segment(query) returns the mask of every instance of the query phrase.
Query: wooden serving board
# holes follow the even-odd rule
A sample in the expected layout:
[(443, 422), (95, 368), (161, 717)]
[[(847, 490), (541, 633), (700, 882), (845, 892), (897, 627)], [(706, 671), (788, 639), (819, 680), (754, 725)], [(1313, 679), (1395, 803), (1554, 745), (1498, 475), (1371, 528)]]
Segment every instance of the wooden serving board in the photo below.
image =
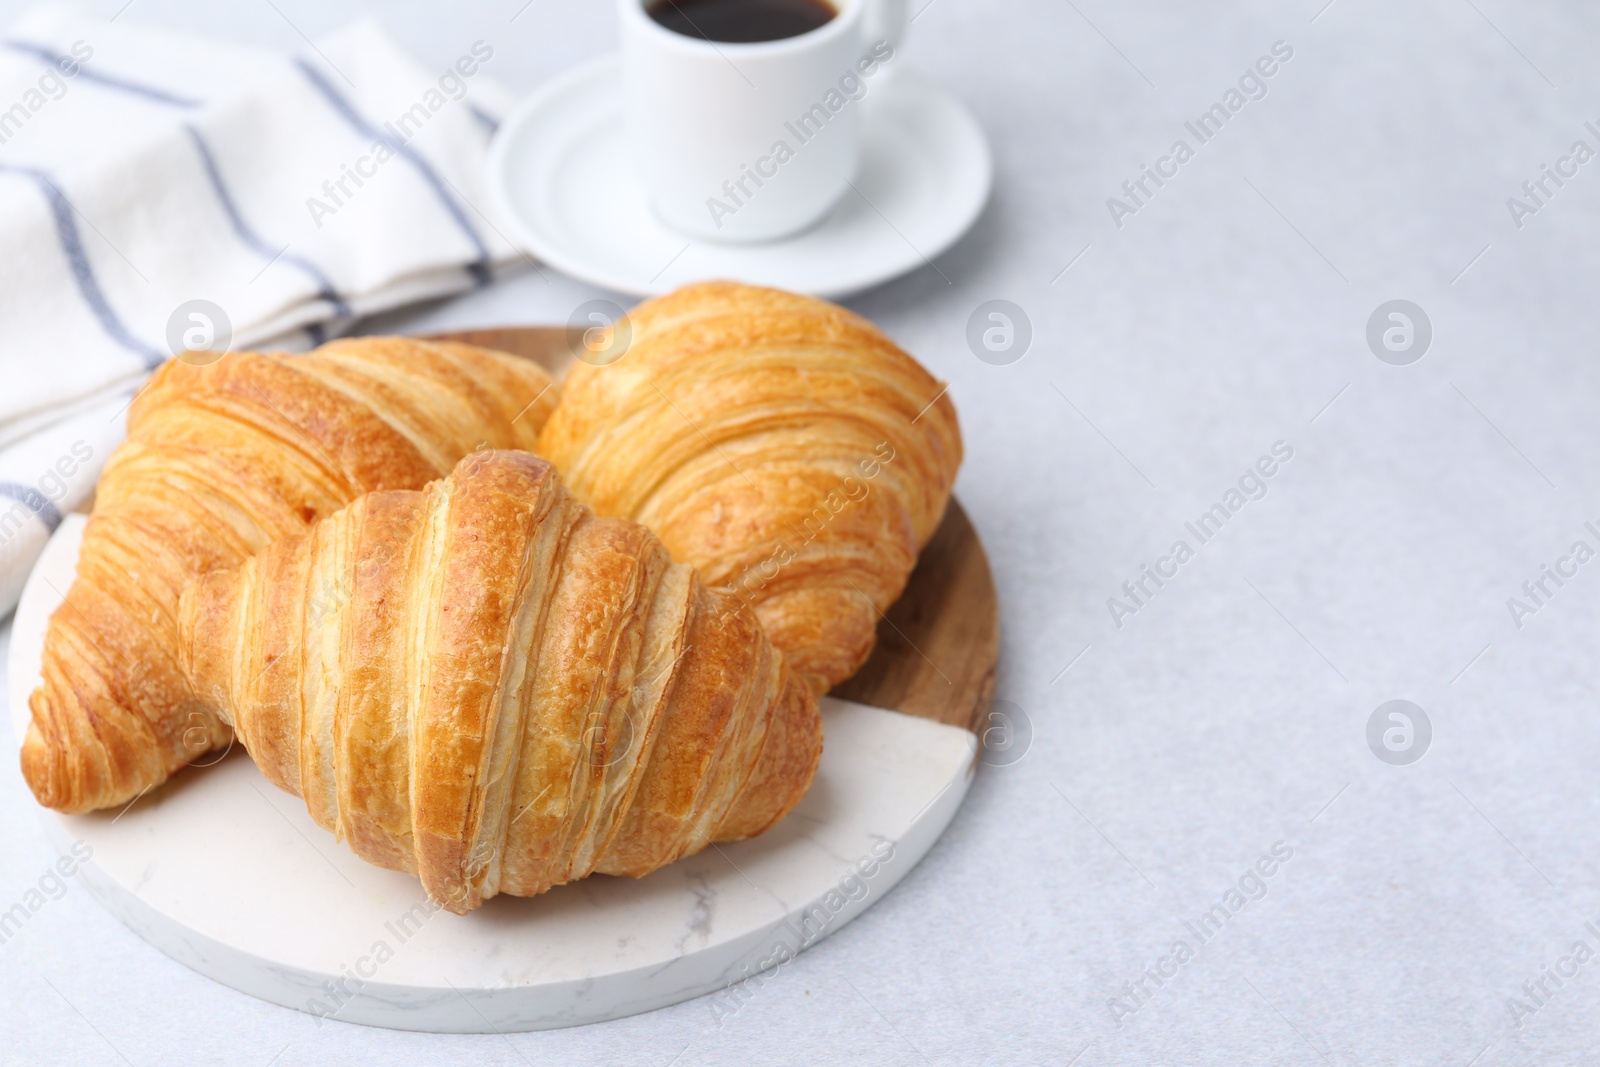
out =
[[(876, 649), (863, 669), (832, 692), (839, 697), (969, 729), (981, 737), (992, 699), (999, 647), (999, 606), (985, 552), (976, 532), (959, 503), (952, 498), (941, 526), (924, 550), (904, 592), (879, 623)], [(432, 334), (427, 339), (466, 342), (535, 360), (560, 381), (576, 358), (574, 353), (581, 340), (577, 333), (560, 327), (501, 327)]]
[[(469, 917), (433, 916), (414, 877), (366, 864), (315, 825), (303, 804), (271, 787), (241, 751), (199, 773), (185, 773), (121, 811), (72, 816), (42, 810), (46, 832), (59, 851), (91, 846), (94, 859), (79, 876), (108, 910), (143, 938), (199, 973), (266, 1001), (352, 1023), (436, 1032), (503, 1033), (600, 1022), (709, 994), (739, 1002), (732, 984), (829, 936), (886, 893), (927, 853), (956, 814), (974, 777), (994, 678), (998, 633), (995, 596), (983, 548), (955, 502), (879, 632), (879, 647), (863, 670), (820, 705), (827, 739), (813, 787), (786, 819), (756, 838), (703, 850), (640, 879), (595, 876), (526, 901), (501, 894)], [(29, 725), (28, 694), (38, 683), (48, 621), (73, 579), (87, 519), (72, 514), (56, 529), (30, 576), (12, 625), (7, 680), (14, 737), (20, 747)], [(572, 359), (562, 329), (508, 329), (449, 335), (535, 359), (560, 376)], [(868, 891), (840, 897), (841, 878), (859, 876)], [(708, 900), (715, 904), (714, 930), (703, 921)], [(854, 857), (877, 857), (868, 876)]]

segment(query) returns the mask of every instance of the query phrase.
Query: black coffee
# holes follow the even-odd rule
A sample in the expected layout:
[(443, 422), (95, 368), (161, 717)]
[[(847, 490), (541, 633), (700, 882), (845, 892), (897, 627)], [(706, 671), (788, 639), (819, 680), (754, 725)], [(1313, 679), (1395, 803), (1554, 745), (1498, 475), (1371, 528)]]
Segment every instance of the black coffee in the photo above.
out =
[(655, 0), (647, 6), (647, 13), (659, 24), (677, 33), (714, 42), (755, 43), (794, 37), (821, 27), (837, 15), (837, 10), (826, 0)]

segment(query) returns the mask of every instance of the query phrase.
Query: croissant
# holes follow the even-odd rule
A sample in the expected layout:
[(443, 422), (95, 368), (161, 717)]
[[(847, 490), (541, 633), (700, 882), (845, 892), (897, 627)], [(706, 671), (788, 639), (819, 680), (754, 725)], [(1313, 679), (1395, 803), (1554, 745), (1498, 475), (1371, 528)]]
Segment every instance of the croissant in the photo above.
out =
[(131, 406), (127, 439), (108, 459), (84, 536), (75, 580), (49, 624), (42, 656), (42, 684), (30, 697), (32, 719), (22, 752), (22, 770), (40, 804), (77, 813), (127, 802), (231, 739), (230, 731), (195, 700), (179, 668), (176, 609), (183, 586), (195, 575), (237, 564), (270, 541), (305, 530), (312, 521), (371, 490), (417, 488), (444, 474), (475, 447), (531, 447), (556, 398), (547, 374), (529, 362), (465, 345), (427, 344), (396, 337), (338, 340), (304, 356), (230, 354), (205, 367), (171, 360), (152, 377)]
[(462, 915), (498, 892), (527, 897), (595, 871), (640, 876), (709, 844), (757, 835), (783, 816), (806, 792), (821, 754), (821, 726), (816, 700), (773, 648), (747, 607), (729, 593), (710, 589), (639, 524), (599, 518), (569, 495), (551, 464), (525, 452), (476, 452), (423, 491), (374, 492), (322, 521), (306, 535), (277, 542), (233, 571), (213, 572), (187, 589), (181, 607), (182, 648), (194, 690), (230, 723), (269, 781), (305, 800), (312, 818), (373, 864), (417, 874), (431, 898)]
[(576, 364), (563, 388), (563, 399), (541, 434), (538, 450), (558, 465), (574, 493), (599, 512), (649, 525), (675, 557), (695, 565), (709, 583), (727, 586), (752, 605), (772, 640), (818, 694), (854, 673), (872, 651), (879, 614), (901, 594), (919, 553), (940, 523), (963, 452), (955, 411), (941, 384), (871, 324), (842, 308), (804, 296), (728, 283), (693, 285), (639, 305), (618, 328), (632, 332), (621, 359), (607, 366)]

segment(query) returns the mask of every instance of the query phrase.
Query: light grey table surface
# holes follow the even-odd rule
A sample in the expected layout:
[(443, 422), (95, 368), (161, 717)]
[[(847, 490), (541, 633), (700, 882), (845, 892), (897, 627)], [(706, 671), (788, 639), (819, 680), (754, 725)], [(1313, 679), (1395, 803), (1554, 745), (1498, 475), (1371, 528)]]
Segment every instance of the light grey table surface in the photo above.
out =
[[(865, 916), (810, 951), (721, 1026), (704, 1000), (604, 1025), (504, 1037), (428, 1036), (330, 1024), (235, 993), (175, 964), (106, 916), (77, 884), (0, 948), (0, 1062), (306, 1064), (925, 1064), (1555, 1064), (1596, 1062), (1600, 982), (1600, 806), (1595, 634), (1600, 631), (1600, 562), (1590, 562), (1518, 624), (1506, 602), (1600, 523), (1600, 370), (1595, 363), (1600, 161), (1586, 164), (1518, 227), (1506, 199), (1594, 133), (1600, 15), (1590, 4), (1501, 0), (1350, 0), (1220, 4), (933, 0), (919, 14), (904, 55), (968, 101), (990, 133), (998, 162), (994, 200), (972, 234), (929, 267), (852, 300), (953, 386), (968, 449), (957, 492), (987, 542), (1004, 611), (999, 693), (1031, 722), (1032, 745), (1020, 762), (982, 768), (964, 808), (932, 854)], [(521, 92), (616, 42), (610, 3), (539, 0), (488, 4), (385, 4), (376, 15), (414, 55), (442, 65), (480, 36), (504, 51), (494, 73)], [(358, 14), (346, 0), (138, 1), (123, 17), (292, 48)], [(562, 320), (594, 291), (547, 270), (382, 324), (410, 328)], [(0, 909), (19, 899), (54, 859), (13, 759), (0, 761)], [(1420, 362), (1391, 366), (1368, 349), (1365, 324), (1379, 304), (1403, 297), (1425, 309), (1434, 337)], [(991, 298), (1015, 302), (1032, 322), (1032, 347), (1010, 366), (980, 362), (964, 339), (972, 311)], [(1432, 723), (1432, 744), (1418, 763), (1394, 767), (1368, 749), (1368, 716), (1392, 698), (1414, 700)], [(1294, 457), (1203, 547), (1186, 528), (1280, 440)], [(1279, 40), (1294, 54), (1208, 144), (1185, 129)], [(1204, 945), (1189, 928), (1278, 841), (1293, 857)], [(1119, 228), (1105, 202), (1181, 137), (1196, 153)], [(1106, 601), (1181, 538), (1197, 552), (1119, 628)], [(1131, 999), (1125, 985), (1161, 963), (1183, 939), (1195, 957)]]

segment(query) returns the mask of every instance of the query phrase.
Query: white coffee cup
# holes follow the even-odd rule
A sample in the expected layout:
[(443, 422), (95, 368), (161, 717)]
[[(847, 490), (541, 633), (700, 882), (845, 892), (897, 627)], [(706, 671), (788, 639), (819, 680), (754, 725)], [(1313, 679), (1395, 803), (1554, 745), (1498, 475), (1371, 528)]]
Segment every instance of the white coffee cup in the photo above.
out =
[(861, 99), (886, 79), (906, 17), (906, 0), (830, 0), (837, 14), (822, 26), (798, 36), (756, 43), (713, 42), (680, 34), (657, 23), (645, 10), (652, 0), (619, 0), (628, 130), (640, 176), (653, 209), (664, 223), (689, 237), (734, 243), (769, 242), (818, 223), (842, 197), (857, 173), (860, 156)]

